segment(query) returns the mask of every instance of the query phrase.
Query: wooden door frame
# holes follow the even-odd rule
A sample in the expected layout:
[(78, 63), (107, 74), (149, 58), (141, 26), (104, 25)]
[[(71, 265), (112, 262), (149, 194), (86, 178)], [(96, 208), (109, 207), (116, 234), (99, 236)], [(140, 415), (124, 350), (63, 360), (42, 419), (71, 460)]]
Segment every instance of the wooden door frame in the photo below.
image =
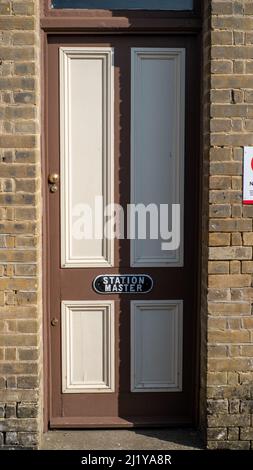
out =
[[(116, 17), (108, 16), (102, 19), (101, 15), (91, 16), (83, 13), (82, 18), (75, 17), (70, 18), (63, 14), (53, 16), (49, 7), (49, 0), (43, 0), (41, 7), (41, 20), (40, 24), (41, 46), (41, 144), (42, 166), (42, 201), (43, 205), (42, 226), (42, 300), (43, 322), (43, 428), (45, 433), (49, 430), (50, 408), (50, 369), (49, 350), (50, 344), (49, 339), (50, 317), (50, 284), (49, 267), (50, 263), (49, 242), (49, 194), (47, 181), (48, 173), (48, 125), (47, 118), (48, 108), (47, 104), (48, 92), (47, 72), (48, 42), (49, 36), (61, 34), (82, 35), (89, 35), (114, 34), (119, 35), (144, 34), (155, 35), (164, 34), (185, 36), (193, 35), (197, 38), (199, 54), (199, 76), (201, 81), (203, 73), (201, 65), (202, 41), (202, 27), (201, 0), (195, 0), (195, 11), (190, 13), (174, 12), (167, 15), (165, 19), (159, 18), (154, 22), (137, 16), (131, 24), (126, 17)], [(195, 423), (199, 422), (199, 389), (200, 377), (199, 366), (200, 360), (199, 356), (200, 346), (200, 283), (201, 237), (201, 205), (202, 183), (202, 166), (200, 157), (200, 168), (198, 178), (199, 183), (197, 192), (199, 197), (199, 211), (198, 216), (199, 224), (198, 231), (199, 235), (198, 246), (198, 271), (197, 275), (198, 281), (196, 288), (197, 317), (196, 372), (196, 410)], [(198, 123), (201, 130), (201, 122), (202, 110), (199, 93), (198, 101), (199, 115)], [(201, 157), (201, 141), (199, 141), (199, 154)]]

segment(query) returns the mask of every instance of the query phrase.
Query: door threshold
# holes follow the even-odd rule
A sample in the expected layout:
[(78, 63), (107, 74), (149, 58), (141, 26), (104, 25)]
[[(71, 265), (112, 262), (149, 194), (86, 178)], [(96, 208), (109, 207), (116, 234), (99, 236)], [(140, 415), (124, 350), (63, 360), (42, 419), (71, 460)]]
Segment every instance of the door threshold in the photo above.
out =
[(59, 417), (50, 419), (49, 429), (54, 429), (93, 429), (99, 429), (127, 428), (159, 427), (192, 426), (193, 422), (189, 417), (180, 419), (168, 417), (136, 417), (131, 418), (109, 417), (82, 417), (84, 418), (73, 417), (69, 418), (65, 417)]

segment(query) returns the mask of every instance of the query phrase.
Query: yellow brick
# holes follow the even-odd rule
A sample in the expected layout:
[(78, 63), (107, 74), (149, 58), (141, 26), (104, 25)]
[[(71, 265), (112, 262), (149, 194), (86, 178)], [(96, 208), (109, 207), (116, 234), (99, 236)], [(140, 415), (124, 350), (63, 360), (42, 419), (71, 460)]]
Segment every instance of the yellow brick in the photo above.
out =
[(249, 232), (251, 233), (243, 233), (243, 245), (248, 246), (253, 246), (253, 232)]
[(252, 258), (252, 248), (248, 247), (232, 246), (234, 247), (211, 247), (209, 251), (209, 258), (212, 260), (232, 260), (237, 259), (241, 260), (250, 259)]
[(241, 246), (242, 244), (242, 238), (240, 233), (232, 233), (232, 237), (231, 241), (233, 246)]
[(234, 343), (246, 343), (250, 342), (250, 336), (249, 331), (243, 330), (232, 330), (218, 331), (220, 330), (212, 331), (214, 330), (208, 332), (208, 339), (210, 343), (214, 344), (215, 343), (227, 343), (225, 344)]
[(209, 315), (208, 320), (208, 329), (211, 330), (225, 330), (226, 328), (226, 318), (220, 318), (216, 316), (214, 317), (210, 317)]
[(230, 264), (230, 274), (240, 274), (241, 270), (241, 262), (237, 260), (234, 260), (229, 262)]
[(247, 274), (231, 275), (221, 275), (217, 274), (219, 275), (210, 275), (209, 278), (209, 287), (213, 288), (216, 287), (220, 288), (229, 287), (247, 287), (251, 285), (251, 276)]
[(225, 372), (208, 372), (207, 379), (207, 384), (210, 385), (223, 385), (227, 384), (227, 373)]
[(249, 318), (244, 318), (243, 321), (243, 327), (249, 329), (253, 329), (253, 317), (247, 317)]
[(215, 315), (228, 316), (230, 317), (242, 315), (242, 316), (246, 316), (251, 314), (251, 303), (249, 302), (233, 302), (229, 301), (231, 302), (209, 302), (208, 307), (208, 311), (211, 315)]
[(219, 372), (226, 371), (248, 371), (251, 366), (251, 363), (248, 358), (233, 358), (229, 357), (226, 359), (221, 358), (209, 359), (208, 364), (209, 370), (212, 371), (221, 371)]
[(209, 245), (212, 246), (223, 246), (230, 245), (230, 234), (226, 233), (210, 233), (209, 236)]
[(208, 264), (208, 272), (211, 274), (220, 274), (229, 273), (229, 262), (227, 261), (210, 261)]
[(250, 346), (240, 346), (240, 351), (242, 356), (247, 356), (252, 358), (253, 356), (253, 345), (248, 345)]

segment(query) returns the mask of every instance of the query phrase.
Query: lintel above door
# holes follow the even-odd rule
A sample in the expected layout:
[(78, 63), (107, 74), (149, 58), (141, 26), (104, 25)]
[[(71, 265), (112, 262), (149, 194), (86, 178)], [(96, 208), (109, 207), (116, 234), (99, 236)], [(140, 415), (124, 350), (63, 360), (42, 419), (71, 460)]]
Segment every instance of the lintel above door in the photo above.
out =
[[(73, 8), (51, 8), (51, 1), (47, 0), (40, 1), (41, 9), (41, 26), (43, 30), (49, 34), (59, 31), (62, 33), (76, 32), (96, 31), (100, 33), (103, 31), (108, 31), (119, 34), (119, 30), (132, 34), (136, 31), (144, 32), (145, 31), (155, 32), (162, 31), (177, 31), (181, 34), (188, 32), (194, 33), (200, 31), (202, 24), (201, 18), (202, 0), (194, 0), (194, 8), (185, 10), (130, 10), (97, 9)], [(190, 0), (181, 0), (189, 4)], [(175, 3), (177, 0), (170, 0)]]

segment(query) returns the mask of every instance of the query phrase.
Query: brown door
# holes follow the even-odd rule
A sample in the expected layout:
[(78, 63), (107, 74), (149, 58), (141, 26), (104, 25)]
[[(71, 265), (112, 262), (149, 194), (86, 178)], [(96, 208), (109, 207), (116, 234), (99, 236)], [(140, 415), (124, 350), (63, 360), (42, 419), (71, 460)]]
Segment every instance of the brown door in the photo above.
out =
[[(49, 243), (48, 250), (50, 293), (49, 331), (50, 427), (84, 427), (183, 424), (194, 423), (197, 368), (196, 344), (197, 329), (198, 173), (198, 55), (197, 42), (194, 37), (150, 36), (94, 36), (81, 37), (51, 36), (48, 49), (48, 146), (47, 179)], [(172, 239), (161, 230), (167, 212)], [(143, 204), (134, 220), (137, 236), (133, 237), (133, 207)], [(112, 204), (116, 204), (116, 210), (111, 212)], [(175, 228), (180, 226), (179, 236)]]

